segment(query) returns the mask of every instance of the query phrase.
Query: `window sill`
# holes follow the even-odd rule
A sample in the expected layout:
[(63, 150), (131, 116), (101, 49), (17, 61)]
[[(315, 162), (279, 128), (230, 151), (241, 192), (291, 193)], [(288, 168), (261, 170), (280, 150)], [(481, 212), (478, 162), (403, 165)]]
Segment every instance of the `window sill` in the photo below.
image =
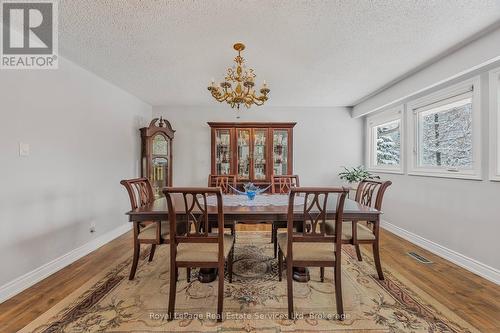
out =
[(381, 173), (394, 174), (398, 174), (402, 175), (405, 173), (401, 170), (391, 169), (386, 169), (372, 168), (368, 168), (367, 171), (374, 173)]
[(444, 178), (460, 179), (467, 180), (476, 180), (480, 181), (483, 180), (481, 174), (466, 174), (442, 172), (417, 171), (413, 170), (408, 172), (408, 175), (417, 176), (431, 177)]
[(491, 176), (490, 174), (489, 180), (491, 181), (500, 182), (500, 175), (496, 175), (492, 174)]

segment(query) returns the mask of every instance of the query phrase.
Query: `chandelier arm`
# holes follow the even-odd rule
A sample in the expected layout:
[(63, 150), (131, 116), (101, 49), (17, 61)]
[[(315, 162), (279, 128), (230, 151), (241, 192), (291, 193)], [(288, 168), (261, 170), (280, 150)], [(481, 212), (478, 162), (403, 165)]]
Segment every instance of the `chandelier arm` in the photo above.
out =
[(260, 106), (264, 104), (264, 101), (257, 102), (257, 100), (254, 100), (254, 104), (257, 104), (255, 105)]
[(262, 99), (266, 99), (267, 101), (268, 97), (267, 94), (269, 93), (261, 93), (259, 97), (260, 98)]
[(222, 102), (226, 100), (227, 99), (227, 95), (223, 95), (219, 92), (215, 93), (212, 93), (212, 95), (217, 101)]
[(255, 96), (257, 95), (253, 94), (252, 97), (255, 100), (263, 101), (263, 100), (265, 101), (266, 96), (261, 94), (260, 96)]
[(252, 96), (252, 99), (255, 105), (260, 106), (264, 104), (264, 103), (267, 99), (266, 97), (261, 95), (262, 96), (256, 96), (254, 93)]
[(268, 99), (268, 97), (264, 95), (257, 97), (257, 101), (258, 99), (261, 103), (261, 105), (265, 103)]
[(245, 97), (244, 101), (245, 105), (250, 105), (254, 103), (254, 101), (252, 97), (251, 99), (251, 95), (249, 95)]

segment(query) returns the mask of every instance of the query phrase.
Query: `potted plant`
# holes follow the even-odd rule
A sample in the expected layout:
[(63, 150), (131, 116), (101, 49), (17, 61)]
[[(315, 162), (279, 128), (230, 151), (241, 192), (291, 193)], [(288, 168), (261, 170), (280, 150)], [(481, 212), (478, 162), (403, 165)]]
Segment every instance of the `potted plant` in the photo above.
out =
[(338, 174), (340, 179), (344, 180), (354, 193), (356, 192), (359, 182), (366, 179), (380, 179), (380, 177), (373, 174), (367, 171), (365, 167), (361, 165), (361, 166), (349, 168), (343, 167), (344, 171), (343, 171)]

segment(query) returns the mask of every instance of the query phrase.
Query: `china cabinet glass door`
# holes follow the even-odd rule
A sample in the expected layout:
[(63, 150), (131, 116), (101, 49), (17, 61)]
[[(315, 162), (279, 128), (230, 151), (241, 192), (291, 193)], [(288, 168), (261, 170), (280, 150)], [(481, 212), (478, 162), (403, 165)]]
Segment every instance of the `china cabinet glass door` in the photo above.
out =
[(238, 179), (245, 180), (250, 180), (250, 129), (238, 129), (237, 132), (237, 175)]
[(167, 182), (168, 178), (169, 158), (169, 149), (170, 151), (169, 142), (170, 140), (166, 138), (161, 133), (154, 136), (152, 144), (151, 167), (151, 180), (154, 193), (157, 198), (162, 194), (160, 192), (163, 187), (168, 186)]
[(288, 175), (288, 153), (289, 149), (288, 144), (289, 135), (288, 130), (284, 129), (285, 130), (273, 130), (273, 169), (274, 175)]
[(267, 129), (254, 129), (253, 144), (253, 176), (254, 180), (267, 180), (267, 169), (266, 165), (267, 161), (267, 152), (266, 148), (268, 131)]
[(215, 136), (215, 161), (216, 173), (219, 175), (226, 175), (231, 174), (231, 133), (230, 129), (217, 129)]

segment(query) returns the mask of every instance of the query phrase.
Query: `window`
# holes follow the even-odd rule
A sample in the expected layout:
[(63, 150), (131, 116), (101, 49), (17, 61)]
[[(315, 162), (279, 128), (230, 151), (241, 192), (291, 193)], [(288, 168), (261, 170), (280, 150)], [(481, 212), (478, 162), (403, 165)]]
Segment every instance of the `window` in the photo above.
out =
[(472, 98), (469, 93), (458, 97), (456, 101), (447, 101), (442, 105), (433, 106), (429, 109), (418, 113), (417, 125), (419, 129), (418, 156), (418, 166), (430, 167), (463, 168), (469, 169), (473, 167), (472, 163), (473, 159), (472, 138)]
[(500, 126), (500, 68), (498, 68), (489, 72), (489, 79), (490, 111), (490, 179), (500, 181), (500, 134), (499, 130)]
[(408, 104), (409, 115), (410, 145), (414, 150), (410, 157), (409, 174), (475, 179), (481, 179), (480, 154), (480, 139), (479, 79), (475, 78), (409, 103)]
[(372, 171), (398, 173), (402, 173), (402, 161), (403, 157), (402, 150), (403, 145), (402, 142), (402, 123), (403, 106), (398, 106), (397, 108), (385, 111), (377, 115), (367, 118), (367, 153), (368, 169)]

